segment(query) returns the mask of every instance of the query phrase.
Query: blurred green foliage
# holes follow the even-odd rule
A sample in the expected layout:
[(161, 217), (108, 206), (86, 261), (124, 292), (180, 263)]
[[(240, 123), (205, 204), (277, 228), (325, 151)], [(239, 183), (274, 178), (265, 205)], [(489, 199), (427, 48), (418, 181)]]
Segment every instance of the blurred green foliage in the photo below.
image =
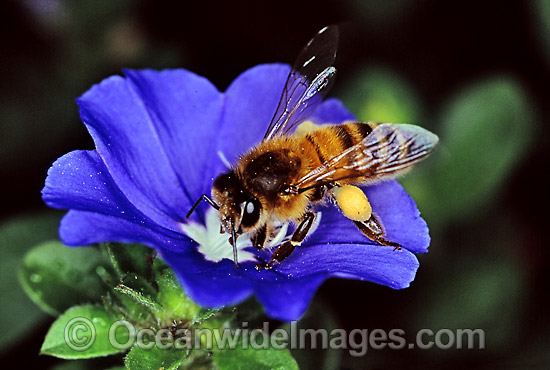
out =
[[(45, 37), (55, 40), (48, 53), (38, 60), (26, 55), (13, 55), (14, 61), (7, 66), (8, 70), (2, 88), (10, 93), (0, 106), (0, 122), (2, 122), (0, 140), (0, 170), (4, 173), (17, 172), (22, 167), (35, 165), (46, 157), (52, 157), (59, 147), (79, 138), (86, 131), (82, 125), (77, 124), (78, 113), (75, 99), (107, 73), (120, 73), (122, 67), (145, 68), (161, 68), (181, 62), (181, 57), (176, 52), (151, 43), (141, 31), (132, 16), (137, 2), (129, 0), (99, 3), (82, 0), (69, 1), (49, 1), (51, 8), (46, 12), (39, 2), (28, 2), (40, 22), (37, 32), (44, 33)], [(31, 147), (34, 155), (27, 155)]]
[[(527, 280), (521, 264), (511, 256), (504, 253), (478, 256), (473, 261), (471, 253), (466, 253), (453, 259), (453, 264), (447, 263), (437, 269), (441, 277), (432, 286), (426, 287), (431, 292), (437, 292), (437, 294), (430, 294), (419, 308), (413, 326), (417, 330), (424, 328), (429, 328), (435, 332), (440, 329), (447, 329), (454, 330), (468, 328), (480, 328), (484, 330), (486, 343), (486, 350), (496, 352), (511, 348), (518, 343), (519, 335), (517, 339), (510, 339), (510, 333), (521, 333), (521, 323), (516, 319), (525, 314), (522, 304), (526, 298)], [(495, 234), (490, 237), (480, 241), (480, 247), (487, 248), (491, 243), (501, 251), (506, 251), (511, 246), (501, 237), (495, 240)]]
[(5, 351), (7, 347), (15, 343), (34, 329), (39, 322), (46, 317), (29, 299), (21, 287), (18, 280), (18, 270), (25, 254), (31, 247), (46, 240), (56, 238), (60, 214), (55, 212), (45, 212), (38, 214), (25, 214), (14, 218), (0, 225), (0, 250), (2, 254), (0, 261), (0, 294), (3, 302), (0, 306), (0, 332), (4, 335), (0, 336), (0, 352)]
[(522, 161), (533, 143), (537, 117), (533, 106), (527, 94), (518, 82), (508, 76), (496, 76), (475, 83), (465, 88), (446, 102), (441, 110), (439, 121), (440, 146), (432, 159), (417, 172), (412, 173), (403, 179), (403, 184), (417, 201), (423, 213), (436, 225), (462, 219), (485, 210), (497, 197), (516, 165)]
[(356, 112), (358, 119), (363, 121), (415, 123), (432, 129), (440, 136), (440, 144), (435, 154), (401, 180), (427, 218), (435, 223), (444, 223), (463, 218), (481, 210), (493, 201), (516, 165), (522, 161), (533, 141), (537, 116), (531, 100), (520, 84), (512, 77), (503, 75), (490, 77), (465, 87), (448, 98), (442, 105), (437, 121), (429, 120), (423, 110), (418, 91), (397, 74), (383, 68), (368, 68), (367, 72), (358, 74), (343, 90), (341, 97), (351, 111)]
[[(415, 306), (416, 312), (409, 328), (410, 333), (427, 327), (435, 332), (440, 329), (483, 328), (489, 351), (499, 351), (517, 344), (523, 329), (519, 320), (525, 313), (526, 292), (528, 285), (525, 267), (515, 256), (514, 249), (522, 242), (510, 234), (514, 228), (512, 216), (492, 218), (494, 225), (481, 224), (489, 229), (480, 236), (451, 241), (444, 236), (456, 221), (471, 227), (472, 221), (495, 216), (491, 211), (514, 170), (524, 159), (535, 142), (538, 115), (529, 95), (514, 77), (506, 75), (495, 75), (467, 84), (446, 98), (432, 120), (425, 113), (416, 88), (397, 74), (382, 68), (372, 68), (365, 72), (359, 72), (345, 88), (341, 95), (345, 103), (363, 121), (372, 120), (382, 122), (413, 122), (432, 129), (440, 136), (440, 146), (432, 156), (400, 180), (415, 200), (430, 228), (433, 240), (430, 253), (423, 261), (435, 279), (416, 287), (423, 290)], [(434, 362), (443, 361), (450, 354), (435, 348), (422, 354), (433, 357)], [(510, 338), (510, 333), (517, 333), (517, 339)], [(358, 366), (359, 361), (353, 360), (351, 366)], [(383, 356), (381, 363), (387, 364), (387, 358)]]
[(361, 17), (363, 21), (372, 23), (377, 27), (393, 27), (417, 6), (422, 1), (418, 0), (395, 0), (391, 1), (381, 0), (372, 0), (368, 1), (360, 0), (351, 0), (346, 2), (348, 7), (349, 7)]
[(535, 3), (533, 7), (534, 17), (536, 17), (536, 25), (538, 29), (537, 35), (541, 44), (541, 51), (546, 54), (547, 62), (550, 66), (550, 0), (534, 0)]
[(495, 76), (476, 83), (464, 89), (444, 106), (440, 117), (442, 142), (440, 155), (433, 176), (436, 193), (433, 200), (439, 200), (439, 205), (434, 204), (432, 208), (438, 207), (440, 212), (452, 212), (451, 218), (463, 218), (475, 211), (481, 210), (492, 202), (509, 177), (514, 167), (523, 160), (534, 140), (536, 117), (531, 100), (519, 83), (512, 78), (505, 76)]
[(352, 77), (352, 81), (342, 84), (340, 96), (347, 106), (356, 116), (361, 121), (367, 121), (401, 123), (422, 123), (424, 116), (423, 104), (417, 91), (404, 78), (388, 68), (367, 65), (363, 67), (364, 71)]

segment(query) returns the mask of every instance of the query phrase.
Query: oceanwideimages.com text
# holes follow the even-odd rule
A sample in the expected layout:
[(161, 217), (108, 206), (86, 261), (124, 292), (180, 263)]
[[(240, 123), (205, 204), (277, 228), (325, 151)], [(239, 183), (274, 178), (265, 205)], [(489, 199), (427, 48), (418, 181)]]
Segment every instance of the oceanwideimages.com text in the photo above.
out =
[[(240, 327), (232, 328), (163, 328), (158, 330), (137, 328), (128, 321), (120, 320), (110, 326), (107, 339), (114, 348), (124, 350), (134, 346), (147, 350), (155, 347), (168, 350), (173, 348), (186, 350), (199, 349), (205, 350), (242, 348), (263, 349), (271, 348), (278, 349), (326, 349), (345, 350), (355, 357), (365, 356), (369, 350), (380, 350), (388, 348), (393, 350), (416, 349), (425, 350), (435, 348), (442, 350), (457, 349), (477, 350), (485, 348), (485, 332), (481, 329), (441, 329), (437, 330), (420, 329), (411, 337), (402, 329), (358, 329), (346, 330), (337, 328), (332, 330), (299, 328), (296, 321), (291, 322), (283, 328), (279, 327), (271, 330), (269, 322), (264, 322), (261, 327), (250, 328), (247, 322), (242, 322)], [(75, 318), (65, 326), (65, 342), (72, 350), (83, 351), (91, 347), (96, 340), (96, 330), (92, 322), (85, 318)]]

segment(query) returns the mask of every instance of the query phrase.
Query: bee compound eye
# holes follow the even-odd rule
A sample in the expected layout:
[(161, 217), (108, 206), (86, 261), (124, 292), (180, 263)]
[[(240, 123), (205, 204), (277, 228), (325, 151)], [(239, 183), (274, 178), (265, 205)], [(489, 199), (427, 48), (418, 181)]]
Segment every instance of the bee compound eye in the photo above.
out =
[(258, 200), (254, 199), (255, 200), (248, 201), (243, 205), (244, 209), (243, 216), (241, 223), (241, 225), (245, 227), (249, 227), (254, 226), (260, 217), (260, 212), (261, 206)]
[(247, 214), (252, 214), (254, 212), (255, 208), (254, 204), (251, 202), (247, 202), (246, 205), (245, 210)]

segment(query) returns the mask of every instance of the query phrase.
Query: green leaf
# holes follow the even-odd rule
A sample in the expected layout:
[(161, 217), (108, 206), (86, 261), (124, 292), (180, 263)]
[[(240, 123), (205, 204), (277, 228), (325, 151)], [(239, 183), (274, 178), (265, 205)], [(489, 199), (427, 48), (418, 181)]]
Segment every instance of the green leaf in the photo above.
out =
[(357, 117), (361, 121), (393, 122), (394, 123), (421, 123), (423, 115), (422, 110), (422, 104), (415, 90), (409, 83), (399, 76), (393, 71), (379, 67), (369, 67), (366, 73), (359, 74), (351, 82), (344, 85), (343, 93), (339, 94), (346, 105)]
[(126, 357), (125, 362), (127, 369), (134, 370), (143, 370), (158, 369), (169, 370), (176, 369), (188, 358), (188, 351), (174, 348), (166, 349), (162, 349), (156, 346), (153, 346), (149, 349), (141, 348), (135, 345), (131, 350)]
[(121, 330), (112, 330), (113, 324), (117, 319), (114, 315), (106, 311), (101, 307), (90, 305), (84, 305), (71, 308), (64, 313), (53, 323), (48, 332), (41, 348), (41, 354), (45, 354), (65, 359), (83, 359), (111, 355), (126, 350), (131, 343), (131, 331), (124, 328)]
[(434, 181), (432, 189), (436, 191), (431, 195), (439, 212), (438, 216), (463, 217), (483, 207), (494, 198), (497, 191), (526, 153), (532, 139), (535, 116), (527, 95), (516, 81), (508, 77), (498, 76), (478, 83), (466, 89), (452, 100), (443, 111), (443, 126), (437, 153), (439, 159), (433, 175), (429, 179)]
[(44, 314), (39, 308), (32, 304), (17, 280), (18, 271), (25, 254), (30, 248), (39, 243), (56, 237), (60, 214), (56, 212), (44, 212), (44, 213), (24, 215), (0, 224), (0, 249), (2, 253), (0, 260), (0, 295), (2, 302), (0, 309), (0, 352), (5, 348), (16, 343), (18, 338), (23, 336), (36, 327), (38, 322), (46, 318)]
[(99, 265), (105, 264), (102, 254), (94, 247), (70, 248), (57, 241), (52, 241), (40, 245), (31, 250), (25, 257), (19, 275), (22, 286), (32, 300), (47, 312), (56, 315), (74, 305), (85, 303), (98, 302), (108, 289), (95, 272)]
[(287, 370), (298, 369), (298, 366), (288, 349), (276, 349), (272, 347), (268, 347), (265, 349), (255, 349), (250, 346), (244, 349), (241, 341), (236, 348), (220, 350), (213, 353), (212, 359), (219, 370), (244, 370), (248, 369), (263, 370)]

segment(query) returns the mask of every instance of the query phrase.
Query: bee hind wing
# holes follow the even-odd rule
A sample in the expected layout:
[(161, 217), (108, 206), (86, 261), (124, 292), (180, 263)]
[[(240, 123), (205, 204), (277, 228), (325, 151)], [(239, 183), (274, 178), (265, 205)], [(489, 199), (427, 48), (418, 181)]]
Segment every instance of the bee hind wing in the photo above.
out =
[(376, 126), (373, 131), (360, 142), (328, 160), (321, 166), (311, 171), (300, 179), (292, 186), (300, 192), (316, 187), (348, 179), (358, 178), (358, 182), (367, 183), (395, 177), (423, 159), (435, 149), (439, 140), (437, 136), (429, 131), (418, 126), (407, 124), (397, 124), (383, 123)]
[(362, 148), (362, 153), (356, 157), (352, 165), (356, 170), (367, 173), (376, 178), (392, 177), (409, 168), (423, 159), (431, 153), (435, 148), (439, 140), (437, 136), (429, 131), (416, 125), (408, 124), (394, 124), (384, 123), (377, 126), (360, 144)]

